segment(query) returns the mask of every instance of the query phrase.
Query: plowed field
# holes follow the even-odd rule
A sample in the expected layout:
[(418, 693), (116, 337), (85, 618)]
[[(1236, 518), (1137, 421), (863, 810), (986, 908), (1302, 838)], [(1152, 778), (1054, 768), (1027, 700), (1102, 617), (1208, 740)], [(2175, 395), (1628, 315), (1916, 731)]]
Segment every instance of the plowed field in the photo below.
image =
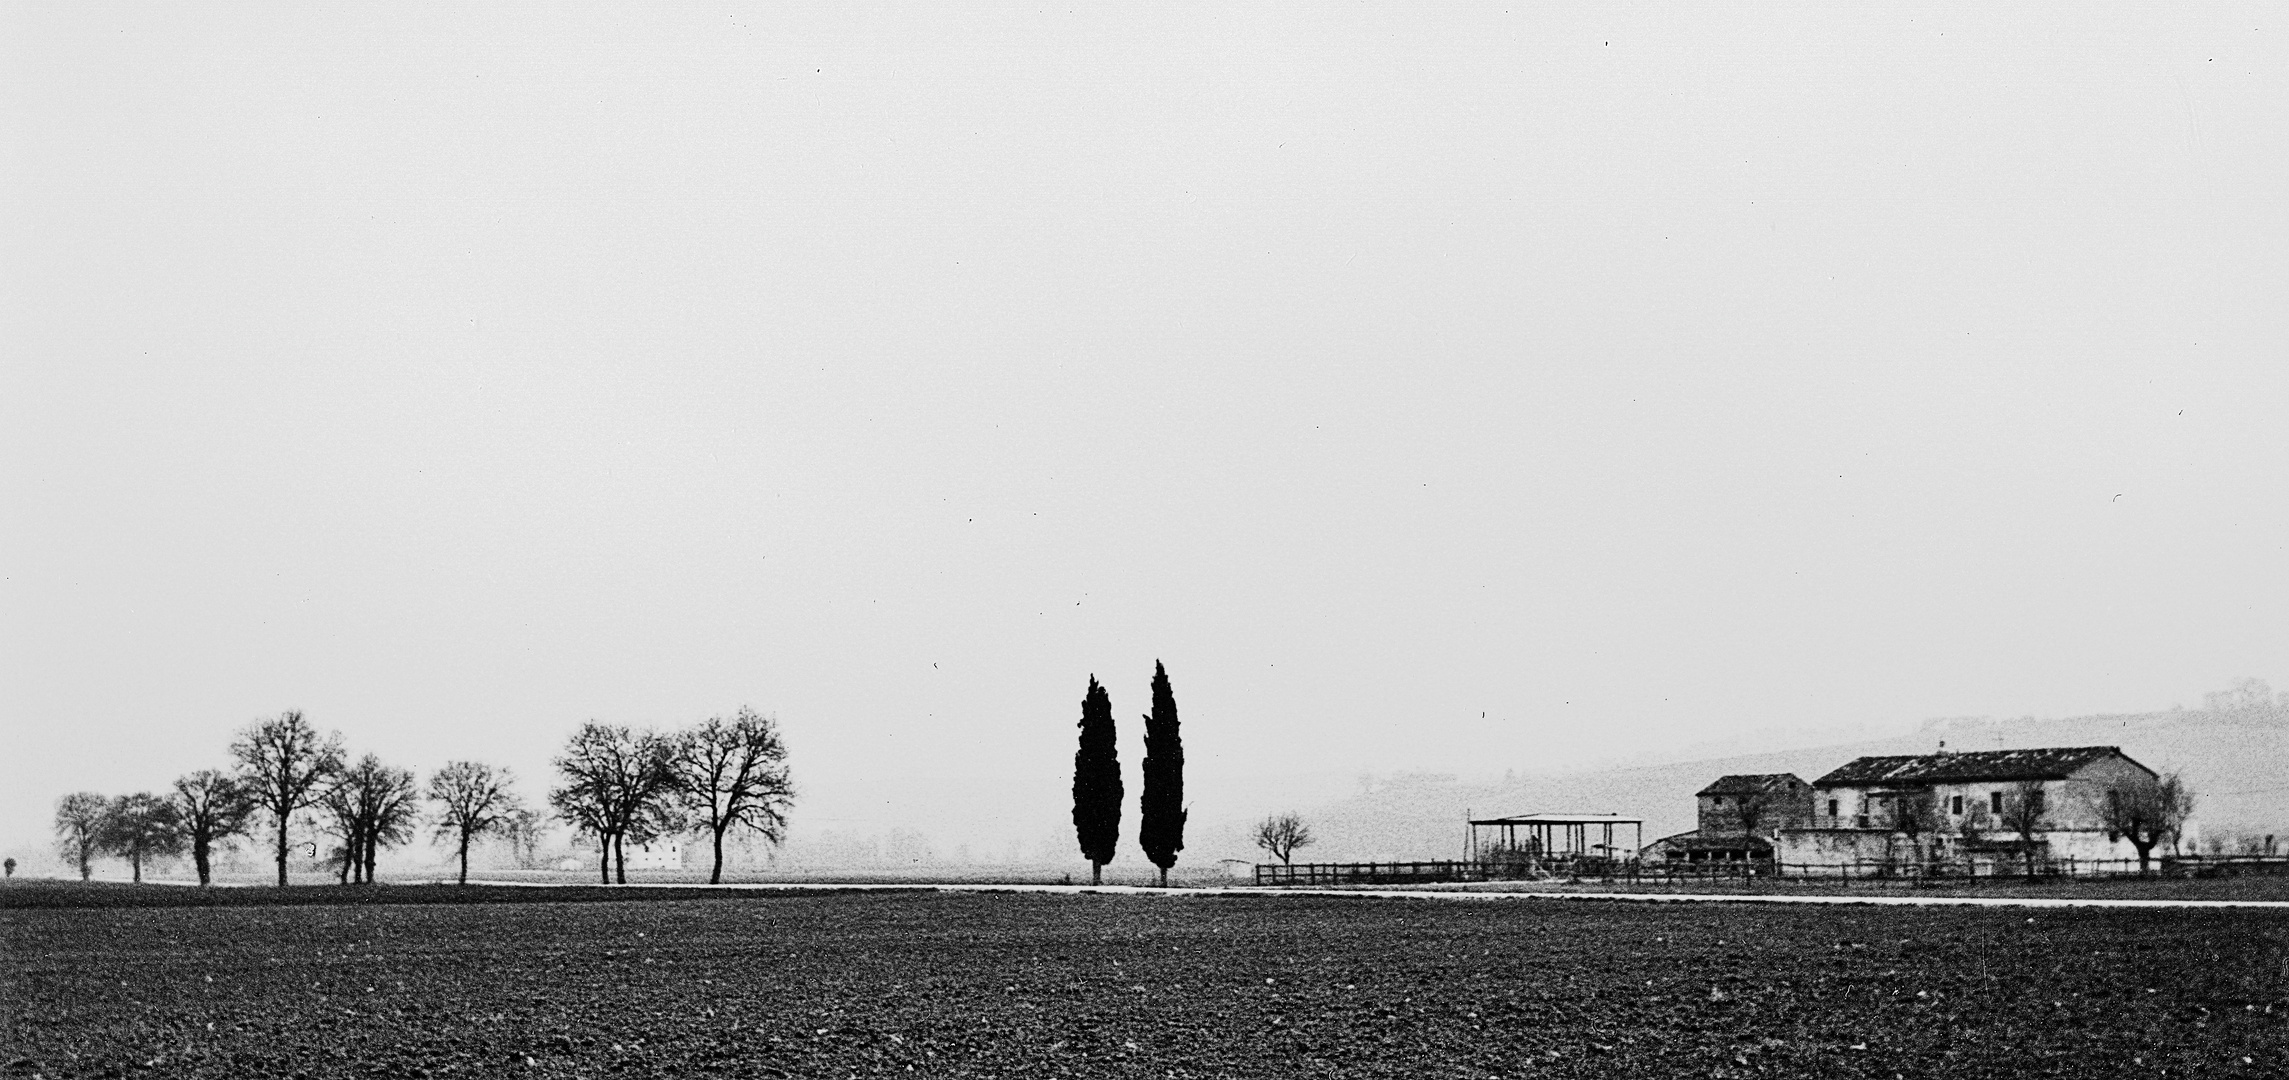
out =
[(1, 910), (0, 1077), (846, 1076), (1946, 1076), (2289, 1075), (2288, 916), (2272, 912), (1814, 908), (1551, 901), (1463, 903), (1382, 899), (904, 893), (763, 895), (644, 901)]

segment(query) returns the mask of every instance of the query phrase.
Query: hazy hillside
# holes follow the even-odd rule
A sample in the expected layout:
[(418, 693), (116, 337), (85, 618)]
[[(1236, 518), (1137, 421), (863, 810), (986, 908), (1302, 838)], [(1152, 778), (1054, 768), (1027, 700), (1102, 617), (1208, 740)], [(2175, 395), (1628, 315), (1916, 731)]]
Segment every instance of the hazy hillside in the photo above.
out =
[(1930, 752), (1944, 740), (1949, 748), (1966, 750), (2055, 745), (2118, 745), (2134, 758), (2158, 770), (2180, 770), (2198, 795), (2196, 825), (2203, 838), (2270, 832), (2289, 837), (2289, 710), (2268, 695), (2263, 703), (2212, 694), (2208, 709), (2050, 719), (1933, 721), (1913, 735), (1836, 745), (1553, 776), (1523, 776), (1500, 782), (1473, 783), (1438, 775), (1398, 774), (1373, 778), (1353, 793), (1306, 810), (1320, 842), (1306, 853), (1318, 861), (1453, 857), (1462, 850), (1466, 818), (1537, 812), (1615, 813), (1644, 818), (1646, 841), (1694, 826), (1694, 791), (1725, 773), (1793, 772), (1810, 780), (1860, 755)]

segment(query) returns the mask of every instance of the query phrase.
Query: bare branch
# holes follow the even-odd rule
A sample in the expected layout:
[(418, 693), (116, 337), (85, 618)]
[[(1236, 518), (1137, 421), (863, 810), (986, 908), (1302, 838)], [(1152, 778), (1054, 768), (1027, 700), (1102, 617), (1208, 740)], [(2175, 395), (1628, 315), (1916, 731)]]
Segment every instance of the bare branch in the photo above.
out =
[(1314, 844), (1316, 840), (1309, 827), (1298, 814), (1291, 812), (1267, 817), (1258, 823), (1255, 833), (1255, 843), (1285, 865), (1290, 863), (1294, 852), (1301, 848)]

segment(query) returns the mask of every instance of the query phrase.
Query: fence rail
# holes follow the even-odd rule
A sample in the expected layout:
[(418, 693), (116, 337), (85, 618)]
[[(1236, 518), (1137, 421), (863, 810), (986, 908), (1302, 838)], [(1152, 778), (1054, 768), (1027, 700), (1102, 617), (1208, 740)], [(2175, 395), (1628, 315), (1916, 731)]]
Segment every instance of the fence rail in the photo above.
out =
[[(1949, 861), (1925, 865), (1910, 861), (1815, 864), (1776, 863), (1755, 871), (1756, 875), (1791, 880), (1873, 881), (1896, 880), (1949, 882), (1973, 880), (2084, 879), (2153, 876), (2178, 877), (2205, 877), (2289, 873), (2289, 856), (2156, 856), (2143, 865), (2135, 858), (2109, 859), (2035, 858), (2031, 871), (2023, 859), (2003, 857), (1991, 860)], [(1645, 864), (1648, 872), (1662, 864)]]
[(1487, 880), (1486, 868), (1476, 863), (1452, 861), (1413, 861), (1405, 862), (1266, 864), (1254, 866), (1254, 883), (1258, 885), (1309, 885), (1380, 884), (1474, 881)]
[(1407, 861), (1352, 863), (1266, 864), (1254, 866), (1254, 884), (1272, 886), (1308, 886), (1533, 880), (1589, 881), (1640, 884), (1758, 879), (1876, 885), (2113, 878), (2146, 876), (2203, 877), (2263, 874), (2289, 876), (2289, 856), (2157, 856), (2143, 869), (2136, 859), (2092, 860), (2036, 859), (2032, 876), (2020, 860), (1922, 865), (1910, 861), (1812, 864), (1759, 861), (1669, 862), (1624, 860), (1558, 860), (1538, 865), (1460, 861)]

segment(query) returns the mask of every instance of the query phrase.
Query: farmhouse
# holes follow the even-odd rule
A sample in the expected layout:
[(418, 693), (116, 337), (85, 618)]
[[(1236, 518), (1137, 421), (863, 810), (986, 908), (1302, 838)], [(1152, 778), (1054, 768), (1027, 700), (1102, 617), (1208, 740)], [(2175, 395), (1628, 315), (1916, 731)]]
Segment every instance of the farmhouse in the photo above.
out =
[(1812, 787), (1794, 774), (1732, 774), (1720, 778), (1697, 793), (1697, 829), (1659, 839), (1644, 848), (1642, 859), (1672, 862), (1749, 862), (1771, 860), (1773, 853), (1772, 837), (1781, 829), (1809, 825), (1813, 810)]
[(624, 845), (623, 852), (626, 867), (631, 870), (682, 870), (684, 865), (682, 848), (677, 838), (667, 838), (649, 843)]
[(2126, 840), (2107, 831), (2100, 817), (2111, 792), (2156, 780), (2156, 774), (2112, 745), (1861, 757), (1811, 782), (1812, 811), (1805, 823), (1781, 829), (1773, 837), (1774, 855), (1781, 863), (1819, 865), (1901, 861), (1995, 863), (2031, 858), (2037, 862), (2134, 858), (2136, 851)]
[[(649, 843), (625, 843), (620, 853), (628, 870), (680, 870), (684, 868), (683, 850), (678, 839), (669, 838)], [(552, 864), (553, 868), (562, 871), (582, 871), (595, 869), (603, 852), (583, 856), (566, 855)]]

